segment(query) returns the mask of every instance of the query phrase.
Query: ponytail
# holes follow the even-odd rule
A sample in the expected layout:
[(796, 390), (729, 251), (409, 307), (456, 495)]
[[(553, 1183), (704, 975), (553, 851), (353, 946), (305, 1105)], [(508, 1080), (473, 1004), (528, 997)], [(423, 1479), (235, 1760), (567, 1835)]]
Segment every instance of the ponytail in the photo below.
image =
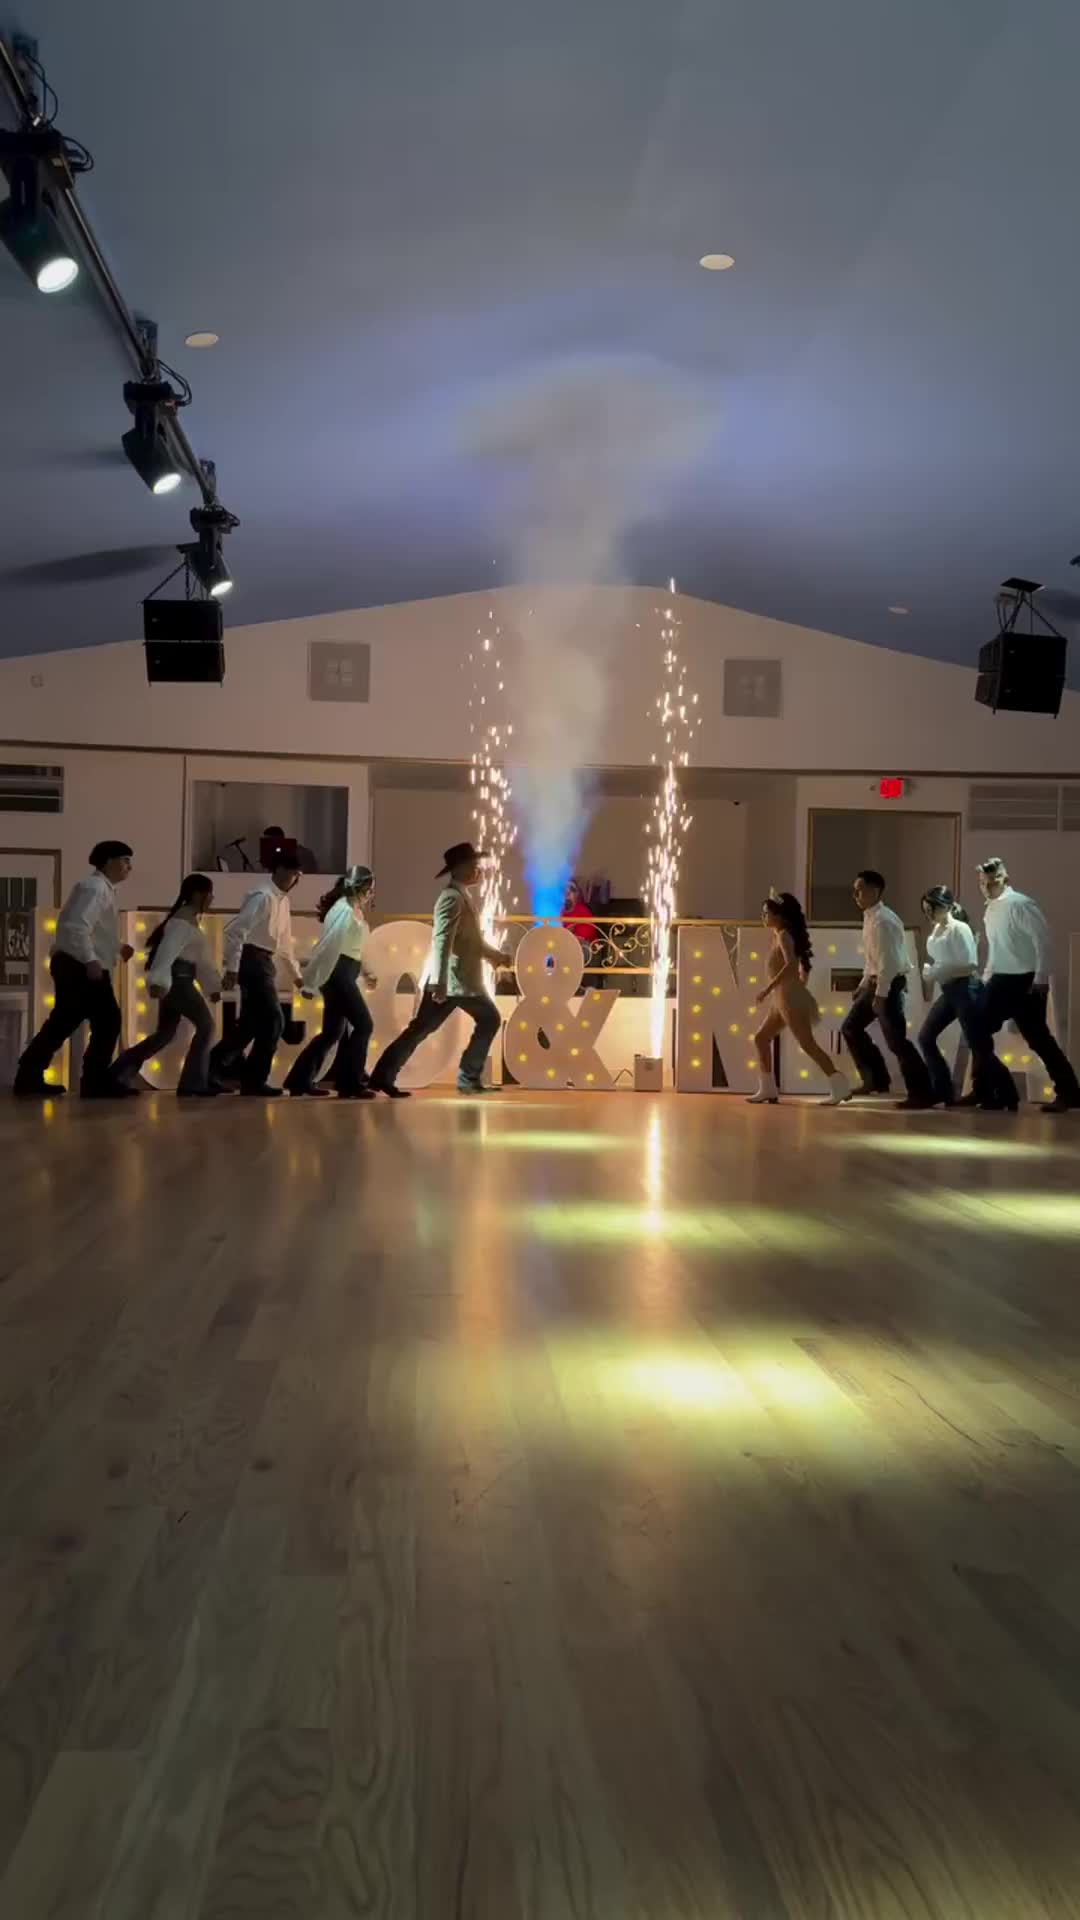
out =
[(928, 889), (923, 898), (923, 909), (932, 917), (933, 913), (947, 907), (950, 918), (964, 924), (970, 924), (969, 916), (961, 903), (957, 900), (949, 886), (938, 885)]
[(374, 880), (374, 874), (368, 867), (356, 864), (350, 867), (319, 900), (318, 909), (320, 920), (325, 920), (334, 905), (347, 894), (355, 896), (370, 890)]
[(334, 884), (331, 889), (322, 895), (318, 903), (318, 912), (320, 920), (324, 921), (335, 904), (344, 896), (345, 886), (345, 879), (343, 875)]
[(192, 900), (202, 894), (211, 897), (213, 890), (212, 881), (204, 874), (188, 874), (182, 882), (177, 898), (163, 920), (153, 929), (146, 942), (145, 951), (146, 964), (151, 963), (163, 936), (167, 924), (181, 909), (191, 904)]

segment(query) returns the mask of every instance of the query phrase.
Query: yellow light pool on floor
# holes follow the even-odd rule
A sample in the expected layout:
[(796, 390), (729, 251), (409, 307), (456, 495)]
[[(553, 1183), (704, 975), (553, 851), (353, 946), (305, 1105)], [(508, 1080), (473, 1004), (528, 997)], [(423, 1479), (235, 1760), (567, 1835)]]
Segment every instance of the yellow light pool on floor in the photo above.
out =
[(482, 1139), (475, 1134), (469, 1136), (470, 1141), (488, 1151), (492, 1150), (518, 1152), (599, 1152), (630, 1149), (638, 1144), (633, 1137), (580, 1131), (531, 1128), (503, 1134), (488, 1133)]
[(1080, 1195), (995, 1192), (988, 1197), (939, 1189), (933, 1194), (908, 1195), (895, 1204), (910, 1216), (950, 1226), (958, 1230), (999, 1235), (1003, 1233), (1061, 1240), (1080, 1239)]
[(823, 1138), (829, 1147), (845, 1151), (868, 1152), (932, 1158), (1040, 1159), (1057, 1157), (1061, 1150), (1053, 1147), (1018, 1141), (938, 1134), (912, 1135), (859, 1135), (852, 1133), (844, 1135), (831, 1133)]
[(759, 1252), (765, 1256), (781, 1248), (797, 1256), (832, 1252), (840, 1238), (836, 1230), (805, 1214), (785, 1213), (777, 1209), (738, 1205), (727, 1208), (639, 1208), (611, 1202), (559, 1202), (543, 1203), (522, 1209), (511, 1216), (521, 1232), (553, 1243), (606, 1244), (657, 1244), (707, 1252), (725, 1248), (737, 1249), (741, 1257)]

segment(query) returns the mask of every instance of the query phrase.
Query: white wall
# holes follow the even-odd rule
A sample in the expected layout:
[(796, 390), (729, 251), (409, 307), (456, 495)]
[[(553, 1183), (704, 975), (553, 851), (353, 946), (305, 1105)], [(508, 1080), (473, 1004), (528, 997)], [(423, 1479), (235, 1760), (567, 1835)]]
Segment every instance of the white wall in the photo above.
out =
[[(467, 792), (380, 788), (374, 794), (374, 864), (377, 875), (379, 912), (428, 912), (442, 849), (455, 840), (472, 837), (471, 799)], [(723, 798), (695, 799), (684, 849), (679, 895), (680, 911), (689, 916), (740, 918), (744, 911), (747, 810)], [(653, 803), (645, 796), (605, 795), (594, 800), (575, 867), (582, 875), (607, 877), (615, 897), (639, 896), (644, 882), (647, 841), (644, 830)], [(521, 912), (529, 910), (518, 851), (507, 867), (507, 899), (517, 893)]]
[(100, 838), (120, 838), (136, 848), (139, 881), (153, 899), (173, 899), (184, 860), (182, 828), (185, 760), (179, 755), (96, 753), (68, 750), (50, 752), (48, 762), (64, 766), (64, 808), (60, 814), (0, 813), (0, 847), (59, 849), (61, 857), (60, 891), (65, 894), (86, 869), (89, 849)]
[[(505, 630), (508, 696), (513, 699), (516, 633), (527, 632), (538, 647), (571, 605), (580, 620), (582, 594), (505, 590), (237, 629), (227, 635), (228, 670), (224, 687), (146, 686), (142, 647), (138, 643), (0, 661), (0, 730), (5, 740), (164, 747), (203, 751), (425, 759), (462, 761), (469, 757), (467, 650), (490, 607)], [(699, 695), (703, 724), (695, 744), (695, 760), (718, 767), (741, 768), (1053, 774), (1080, 772), (1080, 694), (1067, 693), (1061, 719), (990, 713), (974, 703), (974, 663), (971, 669), (932, 662), (675, 595), (689, 682)], [(657, 680), (659, 597), (650, 589), (598, 589), (590, 597), (589, 623), (599, 653), (610, 656), (608, 708), (587, 759), (608, 766), (647, 765), (655, 743), (651, 715)], [(365, 705), (313, 703), (307, 693), (307, 644), (313, 639), (371, 642), (371, 701)], [(781, 658), (784, 666), (783, 712), (776, 720), (726, 720), (722, 710), (723, 665), (727, 657)], [(570, 707), (573, 686), (558, 691)]]
[[(0, 813), (0, 853), (8, 848), (60, 850), (62, 895), (85, 870), (89, 848), (100, 838), (121, 838), (136, 850), (131, 896), (147, 906), (171, 903), (183, 872), (191, 868), (190, 787), (197, 780), (264, 778), (269, 783), (292, 782), (346, 786), (349, 794), (349, 859), (367, 861), (370, 855), (369, 787), (367, 766), (350, 763), (339, 765), (231, 757), (74, 750), (66, 747), (50, 749), (47, 762), (64, 767), (63, 811), (59, 814)], [(237, 905), (247, 883), (241, 874), (215, 876), (216, 895), (221, 905)], [(313, 905), (326, 883), (316, 876), (303, 876), (296, 893), (297, 906)]]

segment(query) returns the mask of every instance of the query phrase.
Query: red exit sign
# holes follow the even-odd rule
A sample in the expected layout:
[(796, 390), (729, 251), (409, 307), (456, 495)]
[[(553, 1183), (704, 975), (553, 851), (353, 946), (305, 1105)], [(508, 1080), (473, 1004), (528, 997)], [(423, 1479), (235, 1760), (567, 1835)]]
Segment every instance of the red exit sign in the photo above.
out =
[(879, 797), (883, 800), (896, 800), (904, 797), (907, 790), (907, 783), (904, 778), (897, 776), (886, 776), (879, 780), (878, 789)]

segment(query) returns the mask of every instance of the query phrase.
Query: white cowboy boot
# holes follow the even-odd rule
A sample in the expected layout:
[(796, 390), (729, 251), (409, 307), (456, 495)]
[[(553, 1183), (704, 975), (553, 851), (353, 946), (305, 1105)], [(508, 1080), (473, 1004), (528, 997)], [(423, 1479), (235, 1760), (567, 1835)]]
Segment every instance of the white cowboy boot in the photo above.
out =
[(821, 1103), (831, 1106), (837, 1106), (851, 1100), (853, 1091), (850, 1083), (845, 1075), (838, 1069), (829, 1079), (829, 1092), (826, 1100)]
[(778, 1099), (778, 1093), (774, 1075), (770, 1072), (760, 1074), (758, 1087), (755, 1093), (747, 1097), (747, 1104), (776, 1104)]

